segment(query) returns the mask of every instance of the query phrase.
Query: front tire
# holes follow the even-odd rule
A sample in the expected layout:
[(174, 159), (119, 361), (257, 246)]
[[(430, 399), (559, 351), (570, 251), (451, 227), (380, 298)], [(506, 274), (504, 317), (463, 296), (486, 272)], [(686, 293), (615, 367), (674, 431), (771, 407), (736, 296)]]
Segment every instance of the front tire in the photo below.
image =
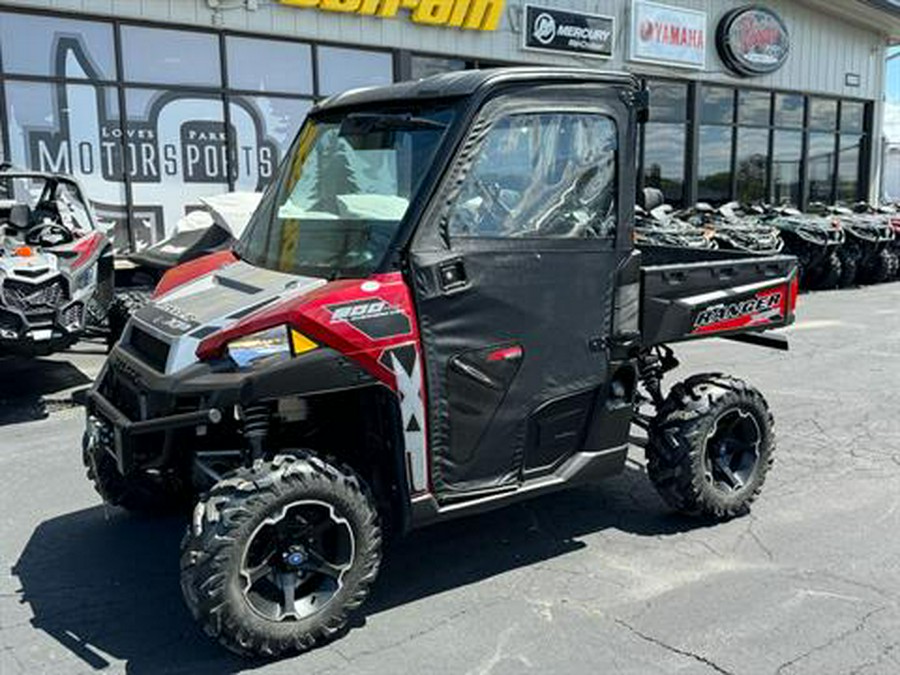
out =
[(245, 656), (271, 657), (308, 650), (336, 635), (346, 624), (352, 612), (363, 603), (378, 572), (381, 554), (381, 533), (377, 511), (362, 481), (351, 470), (335, 467), (309, 454), (280, 455), (267, 462), (260, 460), (216, 484), (197, 504), (193, 522), (182, 544), (181, 583), (186, 604), (205, 632), (230, 650)]
[(720, 374), (702, 374), (674, 386), (659, 411), (650, 429), (647, 451), (649, 477), (666, 503), (684, 513), (723, 519), (743, 514), (759, 494), (773, 460), (775, 445), (773, 429), (774, 422), (766, 402), (760, 392), (741, 380)]

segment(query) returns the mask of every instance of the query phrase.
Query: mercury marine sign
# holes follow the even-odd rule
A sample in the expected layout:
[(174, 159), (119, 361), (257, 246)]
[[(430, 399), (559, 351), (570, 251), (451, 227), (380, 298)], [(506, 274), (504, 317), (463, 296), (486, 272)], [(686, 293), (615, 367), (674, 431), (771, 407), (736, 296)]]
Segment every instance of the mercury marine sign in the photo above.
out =
[(504, 0), (278, 0), (280, 4), (315, 9), (322, 11), (354, 14), (379, 18), (395, 18), (400, 9), (408, 10), (412, 21), (419, 24), (485, 31), (494, 31), (498, 26), (502, 16)]
[(641, 0), (635, 0), (632, 7), (631, 22), (630, 59), (634, 61), (665, 64), (679, 67), (703, 69), (706, 63), (707, 31), (707, 16), (705, 12), (692, 10)]
[(783, 65), (789, 55), (790, 43), (788, 31), (780, 16), (770, 9), (760, 6), (747, 6), (725, 13), (718, 25), (716, 39), (717, 49), (724, 63), (732, 70), (740, 75), (749, 76), (768, 74), (776, 71)]
[(613, 54), (614, 31), (614, 17), (563, 10), (530, 5), (526, 5), (523, 29), (523, 49), (569, 53), (604, 58), (608, 58)]

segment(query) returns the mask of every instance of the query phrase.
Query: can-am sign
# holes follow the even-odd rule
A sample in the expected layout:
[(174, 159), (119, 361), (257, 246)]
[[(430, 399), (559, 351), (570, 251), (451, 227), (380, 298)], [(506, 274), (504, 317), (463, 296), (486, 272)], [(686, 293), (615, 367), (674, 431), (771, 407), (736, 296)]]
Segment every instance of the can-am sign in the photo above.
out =
[(498, 26), (502, 17), (504, 0), (278, 0), (280, 4), (306, 8), (313, 8), (322, 11), (369, 16), (380, 18), (396, 18), (400, 9), (409, 10), (411, 21), (422, 24), (485, 31), (494, 31)]
[(705, 12), (692, 10), (641, 0), (635, 0), (632, 7), (631, 22), (630, 59), (636, 61), (667, 64), (682, 67), (704, 69), (706, 61), (707, 33), (707, 16)]
[(747, 76), (760, 75), (774, 72), (782, 66), (788, 57), (790, 46), (789, 34), (780, 16), (768, 8), (760, 6), (747, 6), (727, 12), (719, 22), (716, 38), (717, 49), (724, 63), (736, 73)]
[(523, 32), (523, 49), (571, 53), (587, 56), (608, 58), (613, 54), (614, 21), (612, 17), (530, 5), (526, 5)]

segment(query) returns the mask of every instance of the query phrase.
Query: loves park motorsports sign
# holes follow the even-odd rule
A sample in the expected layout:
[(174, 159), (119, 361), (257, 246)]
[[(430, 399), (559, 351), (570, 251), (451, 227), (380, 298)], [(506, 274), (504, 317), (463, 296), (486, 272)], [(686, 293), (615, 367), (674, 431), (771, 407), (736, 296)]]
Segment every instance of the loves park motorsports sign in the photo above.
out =
[(631, 20), (630, 59), (636, 61), (665, 64), (682, 67), (704, 69), (706, 61), (707, 35), (707, 16), (705, 12), (686, 9), (643, 0), (635, 0), (632, 7)]

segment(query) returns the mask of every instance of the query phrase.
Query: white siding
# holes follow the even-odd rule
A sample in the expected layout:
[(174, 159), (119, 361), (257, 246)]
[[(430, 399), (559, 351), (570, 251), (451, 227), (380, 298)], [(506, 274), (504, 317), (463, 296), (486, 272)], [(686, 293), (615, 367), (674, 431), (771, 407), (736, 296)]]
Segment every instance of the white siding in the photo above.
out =
[[(710, 39), (706, 72), (666, 70), (630, 63), (623, 58), (627, 51), (629, 2), (625, 0), (540, 0), (543, 4), (612, 15), (617, 21), (616, 57), (607, 61), (522, 51), (519, 29), (523, 0), (507, 0), (507, 9), (500, 28), (492, 33), (429, 27), (414, 24), (403, 17), (390, 20), (343, 15), (277, 5), (269, 0), (261, 0), (257, 11), (248, 10), (232, 0), (223, 2), (232, 7), (215, 13), (204, 0), (17, 0), (5, 4), (59, 9), (156, 21), (173, 22), (310, 39), (387, 48), (405, 48), (424, 52), (510, 62), (548, 63), (632, 70), (639, 73), (678, 74), (684, 77), (880, 100), (883, 87), (879, 65), (884, 56), (884, 39), (872, 32), (819, 12), (793, 0), (772, 0), (767, 3), (783, 17), (792, 37), (792, 51), (785, 66), (774, 74), (743, 81), (725, 72)], [(743, 0), (668, 0), (670, 4), (702, 10), (709, 15), (710, 37), (719, 18), (731, 8), (747, 3)], [(845, 73), (857, 73), (862, 81), (859, 87), (845, 87)]]

